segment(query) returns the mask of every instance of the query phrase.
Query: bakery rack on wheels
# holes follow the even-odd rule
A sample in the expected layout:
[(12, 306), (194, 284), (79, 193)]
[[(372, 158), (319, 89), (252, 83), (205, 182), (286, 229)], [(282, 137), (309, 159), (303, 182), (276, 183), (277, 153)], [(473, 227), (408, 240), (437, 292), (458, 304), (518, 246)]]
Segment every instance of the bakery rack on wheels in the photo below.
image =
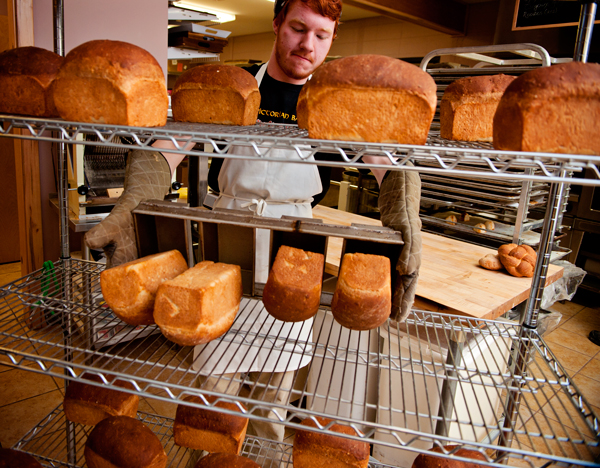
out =
[[(457, 176), (443, 177), (424, 173), (422, 177), (421, 217), (423, 229), (495, 248), (505, 243), (527, 244), (537, 249), (540, 238), (539, 231), (543, 224), (543, 216), (548, 200), (549, 182), (542, 180), (535, 181), (514, 179), (490, 180), (485, 178)], [(446, 88), (457, 79), (471, 77), (502, 74), (517, 76), (540, 67), (571, 61), (571, 58), (554, 58), (540, 45), (529, 43), (492, 45), (437, 49), (426, 54), (419, 66), (434, 78), (437, 88), (438, 104), (431, 129), (432, 135), (439, 135), (440, 125), (439, 107)], [(472, 66), (458, 66), (450, 62), (434, 63), (435, 58), (446, 60), (469, 59)], [(479, 232), (473, 227), (488, 220), (496, 224), (494, 229)], [(566, 250), (555, 245), (554, 252), (556, 257), (567, 254)], [(475, 143), (479, 148), (486, 147), (493, 150), (492, 141)], [(449, 222), (445, 219), (452, 215), (458, 220)], [(564, 200), (566, 205), (569, 187), (567, 184)], [(464, 146), (467, 142), (457, 143)], [(534, 173), (536, 169), (527, 169)], [(561, 217), (558, 226), (560, 231)]]
[[(482, 320), (414, 309), (404, 324), (389, 320), (377, 329), (360, 332), (336, 327), (329, 311), (326, 286), (310, 340), (301, 340), (270, 322), (245, 333), (240, 328), (251, 309), (262, 306), (259, 287), (253, 283), (245, 292), (237, 319), (227, 334), (218, 339), (219, 347), (202, 368), (197, 367), (193, 347), (182, 347), (167, 341), (153, 325), (136, 330), (124, 328), (115, 336), (103, 336), (93, 324), (103, 321), (118, 322), (103, 303), (99, 284), (100, 264), (69, 258), (68, 236), (63, 236), (63, 257), (50, 266), (0, 287), (0, 351), (16, 368), (111, 388), (114, 377), (130, 382), (134, 389), (129, 391), (153, 399), (214, 409), (207, 396), (243, 404), (248, 418), (264, 421), (269, 411), (285, 426), (296, 430), (304, 418), (322, 416), (330, 421), (311, 430), (328, 433), (333, 422), (354, 427), (357, 434), (341, 436), (370, 442), (374, 450), (370, 466), (410, 466), (410, 459), (434, 446), (452, 446), (438, 456), (460, 460), (459, 448), (475, 449), (486, 456), (485, 465), (552, 466), (598, 466), (600, 431), (598, 416), (535, 329), (565, 183), (600, 186), (600, 156), (510, 152), (429, 142), (422, 146), (314, 140), (297, 127), (264, 124), (247, 127), (229, 127), (169, 122), (162, 128), (142, 128), (90, 124), (2, 115), (0, 136), (69, 144), (116, 145), (123, 135), (138, 149), (148, 150), (155, 139), (171, 140), (179, 149), (188, 141), (198, 143), (187, 155), (202, 158), (213, 156), (259, 160), (270, 157), (271, 150), (285, 148), (303, 155), (297, 164), (318, 164), (307, 157), (317, 152), (335, 153), (339, 159), (327, 165), (365, 167), (359, 160), (363, 154), (381, 155), (393, 164), (379, 167), (441, 175), (445, 174), (551, 182), (549, 199), (531, 291), (521, 324), (507, 320)], [(149, 249), (165, 246), (163, 225), (176, 225), (184, 240), (182, 248), (192, 258), (188, 233), (192, 220), (202, 226), (199, 253), (217, 233), (219, 258), (226, 258), (234, 244), (248, 242), (248, 237), (231, 235), (231, 230), (271, 229), (280, 242), (301, 242), (307, 236), (327, 254), (329, 236), (343, 237), (345, 251), (400, 246), (397, 232), (365, 226), (342, 227), (303, 220), (271, 220), (196, 208), (168, 202), (146, 201), (135, 210), (138, 226), (155, 226)], [(197, 375), (228, 359), (230, 347), (245, 347), (250, 361), (256, 357), (257, 340), (270, 351), (283, 351), (279, 368), (285, 368), (295, 358), (307, 361), (306, 380), (296, 371), (288, 400), (275, 404), (256, 398), (257, 383), (245, 394), (227, 394), (193, 386)], [(32, 454), (48, 466), (84, 466), (83, 445), (91, 428), (66, 422), (60, 405), (14, 447)], [(138, 414), (156, 432), (168, 452), (170, 466), (185, 466), (188, 452), (172, 443), (172, 420), (161, 415)], [(280, 459), (283, 466), (292, 466), (290, 445), (249, 437), (242, 450)], [(48, 325), (39, 329), (29, 328), (26, 318), (41, 315)], [(62, 224), (67, 220), (66, 204), (68, 187), (61, 185)], [(571, 179), (567, 174), (590, 169), (594, 179)], [(253, 148), (253, 156), (235, 155), (238, 147)], [(102, 383), (85, 380), (85, 372), (101, 376)], [(183, 402), (187, 395), (199, 395), (201, 403)], [(230, 385), (246, 383), (245, 375), (233, 377)], [(79, 133), (95, 135), (95, 141), (78, 140)], [(186, 134), (186, 142), (175, 139)]]

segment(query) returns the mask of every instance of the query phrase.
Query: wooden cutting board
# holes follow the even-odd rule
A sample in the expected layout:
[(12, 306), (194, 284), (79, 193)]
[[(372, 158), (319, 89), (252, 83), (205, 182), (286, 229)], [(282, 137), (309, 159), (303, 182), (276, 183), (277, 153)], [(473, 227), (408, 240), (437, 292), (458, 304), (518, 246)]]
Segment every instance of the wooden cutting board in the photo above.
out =
[[(490, 253), (495, 253), (494, 249), (487, 248), (429, 233), (422, 232), (423, 250), (415, 307), (423, 309), (470, 316), (478, 318), (495, 319), (528, 298), (531, 286), (532, 278), (515, 278), (504, 271), (492, 271), (481, 268), (478, 263), (480, 258)], [(313, 216), (327, 223), (349, 225), (353, 223), (380, 226), (380, 221), (354, 214), (318, 205), (313, 210)], [(328, 249), (326, 260), (326, 272), (336, 276), (338, 271), (343, 240), (338, 238), (329, 238)], [(563, 268), (550, 264), (547, 276), (546, 286), (562, 277)]]

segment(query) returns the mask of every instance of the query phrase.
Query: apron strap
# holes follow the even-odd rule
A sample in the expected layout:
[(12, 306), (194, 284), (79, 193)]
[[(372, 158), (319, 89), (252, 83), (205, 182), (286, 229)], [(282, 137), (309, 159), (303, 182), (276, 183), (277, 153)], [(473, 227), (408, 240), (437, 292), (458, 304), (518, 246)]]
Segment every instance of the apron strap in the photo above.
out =
[(262, 80), (267, 69), (268, 64), (269, 62), (268, 61), (262, 65), (256, 75), (255, 78), (257, 82), (259, 87), (260, 87)]
[(256, 198), (249, 199), (240, 197), (235, 197), (231, 195), (221, 192), (218, 198), (228, 198), (245, 202), (240, 205), (241, 208), (247, 208), (259, 216), (263, 216), (267, 208), (268, 204), (275, 205), (283, 205), (296, 204), (300, 205), (305, 204), (310, 204), (313, 200), (292, 200), (284, 201), (268, 200)]

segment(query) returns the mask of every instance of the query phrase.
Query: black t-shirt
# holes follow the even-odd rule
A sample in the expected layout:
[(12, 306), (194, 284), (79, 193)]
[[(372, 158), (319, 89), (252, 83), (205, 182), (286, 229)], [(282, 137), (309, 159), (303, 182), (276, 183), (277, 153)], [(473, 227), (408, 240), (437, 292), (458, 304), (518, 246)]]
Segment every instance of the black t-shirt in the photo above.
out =
[[(261, 93), (261, 102), (258, 114), (258, 120), (265, 123), (297, 124), (296, 111), (297, 100), (303, 85), (296, 85), (279, 81), (272, 78), (265, 72), (259, 88)], [(318, 166), (319, 173), (323, 189), (321, 193), (314, 196), (312, 206), (315, 206), (319, 201), (323, 199), (328, 190), (330, 185), (331, 167), (322, 166)], [(209, 186), (215, 191), (219, 192), (218, 181), (218, 177), (223, 159), (213, 157), (208, 177)], [(245, 69), (255, 77), (262, 65), (254, 65)], [(320, 160), (325, 160), (327, 156), (317, 153), (314, 158)]]

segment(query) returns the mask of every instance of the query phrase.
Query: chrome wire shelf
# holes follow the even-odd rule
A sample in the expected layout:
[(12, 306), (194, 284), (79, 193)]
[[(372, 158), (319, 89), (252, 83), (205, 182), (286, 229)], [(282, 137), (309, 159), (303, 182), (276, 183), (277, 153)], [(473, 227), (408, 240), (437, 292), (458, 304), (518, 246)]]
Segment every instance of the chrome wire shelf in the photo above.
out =
[[(15, 444), (14, 449), (27, 453), (33, 456), (45, 466), (54, 467), (64, 466), (73, 467), (85, 467), (84, 449), (87, 438), (93, 427), (69, 422), (65, 417), (60, 404)], [(173, 432), (173, 419), (159, 415), (138, 411), (137, 418), (153, 431), (160, 441), (168, 457), (167, 467), (172, 468), (184, 468), (192, 466), (196, 456), (194, 450), (179, 446), (174, 443)], [(248, 435), (245, 439), (240, 451), (240, 455), (251, 459), (261, 466), (276, 466), (280, 468), (292, 468), (292, 444), (287, 442), (277, 443), (256, 436)], [(370, 459), (369, 468), (393, 468), (386, 464)], [(68, 431), (71, 435), (71, 446), (75, 450), (69, 450), (69, 446), (64, 435)]]
[[(404, 324), (389, 321), (378, 329), (362, 333), (338, 327), (326, 307), (316, 317), (310, 341), (301, 341), (267, 324), (255, 332), (240, 332), (240, 326), (251, 309), (262, 306), (261, 298), (244, 297), (237, 319), (228, 333), (219, 339), (214, 358), (203, 365), (194, 364), (193, 347), (181, 347), (166, 340), (155, 327), (126, 327), (103, 306), (99, 282), (100, 264), (69, 259), (55, 263), (53, 280), (48, 288), (47, 270), (40, 270), (0, 288), (0, 354), (6, 356), (12, 366), (71, 380), (85, 381), (84, 372), (100, 375), (108, 388), (114, 375), (133, 384), (138, 395), (180, 404), (187, 395), (199, 395), (204, 401), (194, 405), (212, 408), (214, 404), (202, 397), (215, 394), (221, 400), (243, 403), (250, 419), (267, 420), (261, 410), (286, 409), (285, 416), (278, 416), (281, 423), (294, 430), (305, 417), (322, 416), (353, 427), (359, 432), (350, 438), (372, 442), (376, 460), (426, 452), (431, 446), (451, 444), (484, 452), (488, 465), (545, 466), (549, 461), (563, 465), (596, 466), (600, 449), (600, 423), (589, 404), (536, 332), (509, 321), (487, 321), (414, 310)], [(294, 374), (294, 384), (288, 389), (269, 384), (251, 384), (243, 373), (225, 377), (233, 389), (246, 383), (246, 391), (220, 393), (193, 384), (201, 373), (210, 375), (212, 366), (228, 358), (227, 348), (246, 345), (249, 355), (256, 351), (255, 337), (272, 351), (285, 350), (284, 356), (310, 357), (310, 365)], [(255, 397), (261, 386), (290, 391), (288, 400), (281, 404), (266, 402)], [(49, 324), (37, 331), (28, 327), (28, 316), (41, 311)], [(506, 414), (515, 411), (514, 424)], [(314, 430), (329, 432), (329, 425)], [(306, 383), (301, 377), (302, 371), (307, 373)], [(443, 456), (457, 458), (453, 452)]]
[[(163, 127), (134, 127), (83, 123), (5, 115), (0, 115), (0, 136), (13, 138), (133, 149), (152, 150), (151, 144), (157, 139), (173, 141), (176, 149), (169, 152), (197, 156), (215, 156), (245, 159), (260, 159), (269, 157), (273, 161), (281, 160), (270, 156), (275, 149), (291, 149), (299, 155), (299, 163), (318, 164), (336, 167), (368, 167), (359, 159), (365, 155), (383, 156), (393, 164), (368, 164), (369, 168), (399, 169), (427, 173), (448, 173), (496, 179), (513, 179), (573, 183), (584, 185), (600, 185), (600, 156), (548, 154), (492, 150), (490, 143), (477, 143), (457, 142), (441, 139), (438, 132), (433, 129), (426, 145), (408, 145), (319, 140), (308, 138), (306, 131), (290, 125), (264, 124), (242, 127), (195, 124), (170, 121)], [(339, 161), (312, 161), (308, 159), (319, 152), (339, 155)], [(587, 168), (591, 169), (594, 179), (573, 179), (564, 173), (581, 172)], [(79, 137), (86, 134), (95, 135), (98, 141), (84, 141)], [(186, 151), (184, 146), (192, 142), (197, 143), (194, 149)], [(123, 137), (132, 144), (119, 143), (117, 137)], [(529, 174), (524, 169), (535, 169), (534, 174)], [(242, 147), (247, 148), (243, 154), (236, 150)]]
[[(94, 427), (68, 422), (62, 410), (61, 404), (37, 425), (15, 444), (14, 449), (28, 453), (33, 456), (44, 465), (54, 467), (60, 466), (77, 467), (85, 466), (84, 448), (87, 438)], [(188, 462), (194, 457), (193, 450), (175, 444), (172, 431), (173, 419), (149, 413), (138, 412), (137, 418), (153, 431), (160, 441), (168, 457), (167, 466), (173, 468), (179, 467), (184, 468), (188, 466)], [(291, 461), (292, 447), (288, 444), (278, 444), (256, 437), (248, 436), (243, 444), (240, 455), (246, 456), (253, 455), (256, 462), (260, 464), (265, 460), (267, 455), (279, 461), (282, 467), (292, 466)], [(66, 440), (64, 433), (70, 433), (71, 445)], [(70, 446), (75, 450), (69, 450)]]

